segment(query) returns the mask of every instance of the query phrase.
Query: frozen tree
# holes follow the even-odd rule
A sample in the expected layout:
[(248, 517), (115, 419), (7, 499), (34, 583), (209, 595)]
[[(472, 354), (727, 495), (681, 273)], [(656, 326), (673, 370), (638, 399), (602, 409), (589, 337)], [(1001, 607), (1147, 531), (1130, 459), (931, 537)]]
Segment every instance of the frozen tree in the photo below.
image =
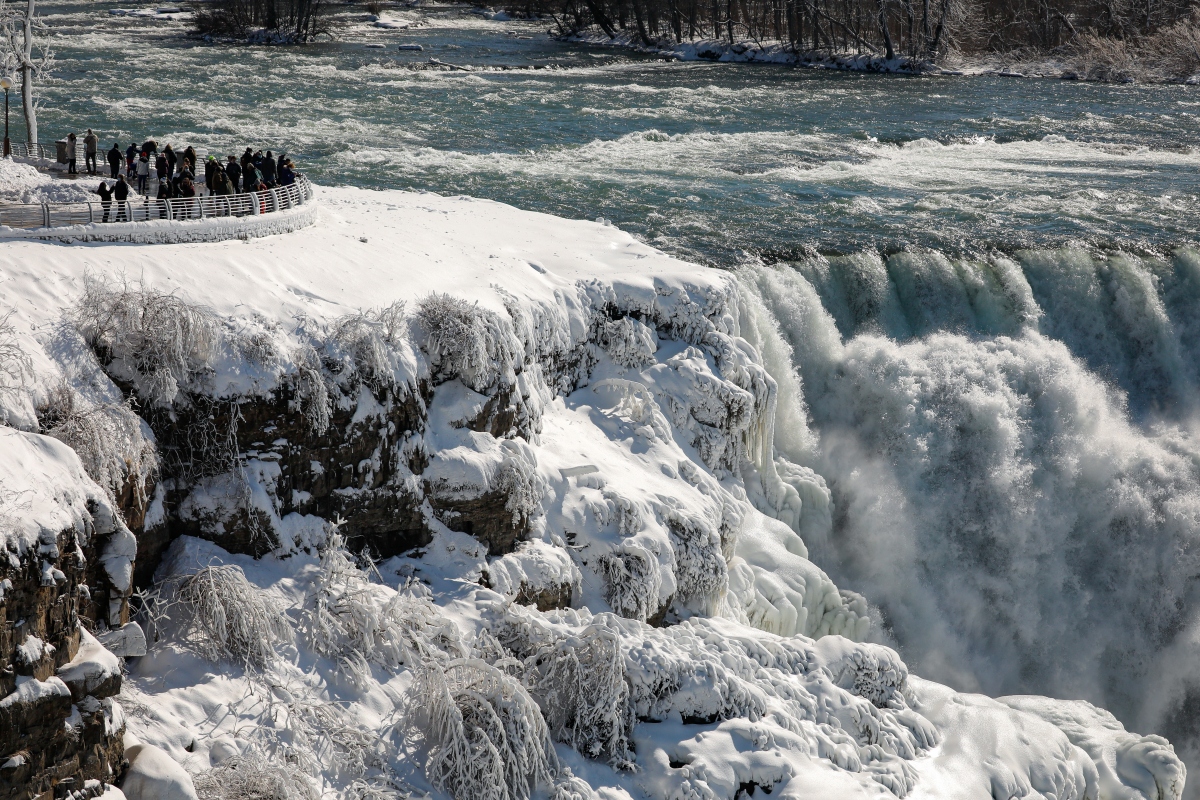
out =
[(34, 144), (39, 140), (36, 115), (37, 103), (34, 94), (34, 83), (47, 75), (53, 62), (53, 55), (48, 46), (45, 35), (46, 26), (36, 14), (36, 0), (27, 0), (24, 10), (0, 0), (0, 70), (6, 75), (20, 74), (23, 113), (26, 121), (27, 141)]

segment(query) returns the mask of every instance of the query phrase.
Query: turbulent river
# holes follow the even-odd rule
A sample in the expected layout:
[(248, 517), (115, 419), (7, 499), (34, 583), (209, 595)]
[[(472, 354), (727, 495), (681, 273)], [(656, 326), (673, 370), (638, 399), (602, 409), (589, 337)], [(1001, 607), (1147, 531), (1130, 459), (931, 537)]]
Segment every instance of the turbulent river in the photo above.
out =
[[(864, 593), (877, 608), (879, 633), (922, 675), (993, 695), (1030, 692), (1093, 700), (1139, 731), (1168, 734), (1200, 775), (1200, 262), (1196, 172), (1200, 167), (1200, 86), (1112, 86), (999, 78), (903, 78), (736, 65), (670, 63), (553, 42), (544, 26), (432, 13), (418, 30), (381, 30), (348, 13), (338, 42), (298, 48), (233, 48), (184, 39), (184, 24), (110, 15), (107, 2), (47, 5), (59, 65), (41, 116), (44, 139), (92, 126), (106, 145), (151, 137), (237, 154), (247, 145), (286, 151), (318, 182), (470, 194), (569, 217), (606, 219), (673, 253), (737, 272), (745, 290), (745, 335), (757, 342), (781, 387), (777, 450), (825, 476), (835, 495), (833, 530), (811, 545), (815, 559), (843, 586)], [(489, 70), (435, 72), (418, 68), (430, 58)], [(400, 42), (422, 44), (422, 53), (397, 51)]]

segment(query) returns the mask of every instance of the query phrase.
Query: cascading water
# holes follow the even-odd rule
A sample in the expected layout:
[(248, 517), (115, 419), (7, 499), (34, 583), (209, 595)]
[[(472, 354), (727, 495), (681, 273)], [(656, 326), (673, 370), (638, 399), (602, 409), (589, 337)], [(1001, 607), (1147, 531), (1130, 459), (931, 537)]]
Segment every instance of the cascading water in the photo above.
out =
[(1093, 701), (1142, 729), (1166, 734), (1194, 765), (1200, 757), (1200, 446), (1196, 425), (1200, 255), (1186, 248), (1161, 258), (1061, 249), (957, 260), (937, 253), (866, 254), (742, 268), (744, 333), (756, 340), (781, 388), (776, 450), (826, 477), (834, 498), (830, 541), (812, 554), (843, 587), (862, 592), (879, 609), (882, 636), (897, 645), (919, 674), (993, 695), (1034, 692)]

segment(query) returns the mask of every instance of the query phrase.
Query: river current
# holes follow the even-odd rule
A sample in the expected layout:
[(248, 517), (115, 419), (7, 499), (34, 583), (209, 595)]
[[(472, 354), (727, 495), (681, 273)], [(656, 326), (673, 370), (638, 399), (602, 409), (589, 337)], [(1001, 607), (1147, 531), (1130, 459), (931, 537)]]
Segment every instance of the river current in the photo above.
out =
[[(361, 14), (345, 12), (339, 41), (296, 48), (247, 48), (184, 39), (185, 24), (109, 14), (110, 3), (74, 2), (45, 6), (59, 63), (41, 115), (43, 140), (92, 126), (106, 145), (155, 138), (239, 154), (246, 145), (287, 151), (317, 182), (470, 194), (569, 217), (607, 220), (672, 253), (735, 272), (744, 290), (744, 334), (758, 345), (781, 388), (776, 446), (781, 458), (816, 469), (834, 492), (833, 528), (813, 535), (812, 555), (842, 586), (865, 594), (875, 607), (878, 633), (921, 675), (991, 694), (1034, 693), (1093, 700), (1139, 731), (1167, 734), (1200, 776), (1200, 271), (1198, 195), (1200, 87), (1113, 85), (990, 77), (895, 77), (760, 66), (674, 63), (554, 42), (541, 23), (489, 21), (467, 15), (424, 13), (425, 26), (407, 31), (374, 29)], [(421, 69), (431, 57), (476, 71)]]

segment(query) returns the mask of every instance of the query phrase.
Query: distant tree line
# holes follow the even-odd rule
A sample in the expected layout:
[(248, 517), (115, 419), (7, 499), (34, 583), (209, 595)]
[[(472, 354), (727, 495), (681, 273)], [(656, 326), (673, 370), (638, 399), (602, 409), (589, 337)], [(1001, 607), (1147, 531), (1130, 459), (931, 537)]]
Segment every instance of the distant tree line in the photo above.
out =
[(326, 0), (213, 0), (195, 5), (195, 26), (200, 33), (215, 36), (257, 39), (269, 43), (303, 43), (330, 32), (330, 3)]
[(1023, 49), (1046, 51), (1079, 46), (1098, 38), (1133, 42), (1180, 24), (1193, 28), (1196, 0), (513, 0), (507, 5), (510, 12), (553, 15), (564, 33), (599, 29), (610, 37), (626, 36), (647, 46), (665, 40), (677, 42), (706, 38), (728, 41), (782, 42), (797, 50), (830, 53), (871, 53), (889, 57), (937, 60), (953, 50), (961, 53), (1006, 52)]

